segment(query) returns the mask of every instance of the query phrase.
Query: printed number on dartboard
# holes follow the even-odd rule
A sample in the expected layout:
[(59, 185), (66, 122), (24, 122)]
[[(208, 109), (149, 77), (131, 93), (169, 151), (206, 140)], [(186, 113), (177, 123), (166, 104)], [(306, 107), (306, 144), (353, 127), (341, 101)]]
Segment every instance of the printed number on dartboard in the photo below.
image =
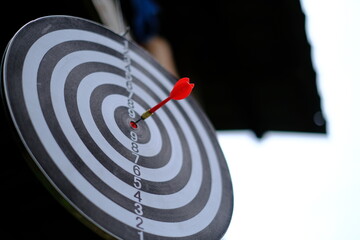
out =
[[(143, 225), (142, 227), (144, 221), (142, 217), (143, 215), (143, 208), (141, 204), (142, 199), (141, 194), (142, 185), (140, 175), (141, 177), (141, 170), (138, 164), (139, 158), (139, 154), (138, 137), (135, 131), (130, 131), (131, 147), (131, 151), (135, 158), (133, 168), (133, 174), (134, 176), (133, 185), (135, 189), (134, 198), (135, 203), (134, 204), (134, 213), (137, 215), (135, 219), (136, 221), (136, 227), (138, 231), (138, 235), (140, 240), (144, 240)], [(129, 117), (133, 119), (136, 117), (135, 110), (135, 104), (132, 98), (133, 94), (133, 90), (131, 70), (131, 60), (128, 54), (128, 43), (126, 40), (124, 43), (124, 56), (125, 68), (126, 84), (126, 88), (129, 94), (127, 101), (128, 109), (128, 113)]]
[(136, 219), (136, 226), (139, 231), (138, 232), (140, 240), (144, 239), (143, 231), (144, 229), (142, 225), (143, 223), (143, 217), (142, 219), (143, 213), (143, 208), (141, 204), (142, 199), (141, 194), (142, 185), (141, 178), (141, 170), (140, 166), (136, 164), (139, 158), (138, 151), (138, 146), (134, 139), (138, 140), (137, 139), (137, 135), (135, 138), (136, 133), (132, 131), (130, 135), (131, 135), (132, 145), (133, 154), (136, 156), (135, 163), (133, 166), (133, 175), (134, 173), (133, 185), (136, 190), (133, 196), (135, 201), (134, 206), (134, 211), (137, 216)]

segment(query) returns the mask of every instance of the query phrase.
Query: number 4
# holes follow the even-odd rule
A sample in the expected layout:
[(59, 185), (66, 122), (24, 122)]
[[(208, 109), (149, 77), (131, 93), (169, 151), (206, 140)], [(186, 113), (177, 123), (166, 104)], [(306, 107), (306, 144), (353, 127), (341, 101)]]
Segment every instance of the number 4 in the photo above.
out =
[(138, 191), (134, 194), (134, 197), (138, 199), (138, 202), (141, 202), (142, 198), (141, 200), (141, 193), (142, 192)]

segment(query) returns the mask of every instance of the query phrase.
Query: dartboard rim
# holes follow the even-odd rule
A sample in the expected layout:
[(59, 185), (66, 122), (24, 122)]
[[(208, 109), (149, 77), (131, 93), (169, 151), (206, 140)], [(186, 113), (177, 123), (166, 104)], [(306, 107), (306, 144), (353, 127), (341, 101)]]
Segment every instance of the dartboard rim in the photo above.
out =
[[(5, 78), (6, 70), (4, 69), (4, 63), (6, 63), (9, 52), (14, 41), (21, 31), (29, 25), (40, 20), (51, 18), (72, 18), (87, 22), (103, 29), (102, 31), (106, 32), (114, 38), (119, 37), (119, 35), (104, 27), (100, 24), (96, 22), (78, 17), (63, 15), (52, 15), (38, 18), (26, 24), (21, 28), (18, 31), (9, 42), (5, 50), (2, 60), (2, 76), (1, 74), (2, 86), (1, 95), (8, 122), (10, 123), (13, 135), (13, 139), (15, 140), (17, 146), (19, 147), (24, 158), (37, 177), (38, 177), (48, 190), (55, 198), (58, 201), (74, 216), (93, 231), (102, 237), (108, 239), (119, 239), (119, 236), (114, 237), (111, 233), (104, 229), (98, 224), (93, 223), (91, 219), (86, 214), (78, 214), (82, 212), (74, 206), (60, 190), (60, 193), (56, 187), (46, 173), (32, 155), (32, 151), (28, 149), (26, 141), (24, 140), (19, 132), (20, 131), (15, 120), (12, 121), (13, 117), (11, 107), (8, 105), (11, 103), (6, 103), (7, 98)], [(129, 41), (129, 43), (135, 46), (145, 60), (156, 67), (162, 74), (166, 76), (168, 80), (175, 83), (176, 77), (167, 71), (144, 49), (135, 43)], [(215, 130), (207, 117), (203, 111), (197, 112), (199, 118), (203, 121), (203, 125), (208, 129), (208, 133), (211, 138), (210, 140), (213, 146), (217, 147), (216, 152), (220, 151), (222, 153), (221, 149), (217, 142)], [(190, 97), (188, 100), (191, 105), (198, 109), (202, 109), (200, 106), (195, 99)], [(233, 201), (232, 186), (231, 188), (231, 204), (229, 212), (232, 213), (233, 209)], [(230, 223), (232, 215), (230, 217), (226, 227), (220, 235), (224, 235)], [(224, 169), (228, 174), (228, 169)], [(223, 165), (219, 167), (224, 167)]]
[(101, 25), (93, 21), (73, 16), (63, 15), (50, 15), (37, 18), (23, 25), (12, 37), (7, 44), (4, 50), (1, 61), (0, 77), (1, 83), (0, 97), (1, 101), (1, 110), (5, 119), (9, 132), (10, 141), (14, 143), (14, 147), (19, 150), (20, 156), (24, 159), (14, 159), (17, 160), (24, 160), (25, 163), (42, 185), (58, 204), (66, 210), (72, 217), (76, 219), (95, 234), (104, 239), (113, 240), (119, 239), (101, 228), (101, 226), (95, 224), (87, 217), (82, 215), (72, 203), (68, 202), (66, 196), (59, 192), (56, 187), (51, 182), (47, 175), (33, 158), (27, 147), (27, 143), (23, 140), (16, 123), (14, 123), (11, 111), (6, 101), (5, 84), (5, 74), (4, 67), (9, 48), (10, 48), (14, 40), (22, 30), (33, 22), (43, 19), (55, 17), (68, 17), (81, 19), (92, 23), (93, 24), (101, 26)]

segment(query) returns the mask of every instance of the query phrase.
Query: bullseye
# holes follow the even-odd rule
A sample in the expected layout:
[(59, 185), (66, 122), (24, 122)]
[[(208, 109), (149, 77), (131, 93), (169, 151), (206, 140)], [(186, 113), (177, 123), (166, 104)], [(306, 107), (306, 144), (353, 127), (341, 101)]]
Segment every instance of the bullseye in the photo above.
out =
[[(48, 16), (32, 21), (20, 29), (11, 40), (4, 56), (2, 71), (2, 88), (10, 123), (16, 130), (17, 138), (23, 145), (24, 153), (32, 164), (35, 172), (66, 207), (80, 220), (105, 239), (144, 240), (221, 239), (228, 227), (231, 219), (233, 206), (233, 193), (230, 175), (214, 129), (196, 100), (189, 95), (193, 86), (186, 77), (179, 81), (163, 68), (144, 50), (136, 44), (100, 25), (80, 18), (65, 16)], [(137, 121), (147, 112), (151, 115), (157, 110), (156, 114), (144, 121)]]
[(135, 129), (139, 127), (137, 125), (134, 121), (130, 121), (130, 126)]

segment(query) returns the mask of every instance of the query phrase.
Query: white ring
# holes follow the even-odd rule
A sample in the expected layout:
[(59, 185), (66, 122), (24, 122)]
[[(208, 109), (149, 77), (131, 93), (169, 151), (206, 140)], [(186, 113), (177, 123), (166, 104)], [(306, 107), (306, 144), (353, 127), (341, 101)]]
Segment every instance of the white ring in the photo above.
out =
[[(38, 39), (29, 50), (24, 62), (23, 77), (23, 87), (25, 102), (30, 117), (35, 129), (44, 145), (52, 158), (63, 173), (75, 186), (82, 193), (93, 203), (107, 213), (117, 219), (135, 228), (137, 223), (136, 220), (136, 214), (128, 211), (110, 200), (92, 186), (74, 167), (66, 158), (62, 150), (57, 144), (46, 124), (39, 102), (36, 81), (36, 72), (38, 68), (34, 68), (34, 65), (38, 67), (44, 54), (53, 46), (66, 40), (79, 40), (83, 39), (89, 41), (102, 42), (121, 52), (121, 44), (100, 35), (85, 31), (79, 30), (61, 30), (49, 33)], [(144, 218), (144, 231), (161, 236), (174, 237), (183, 237), (193, 235), (207, 227), (212, 221), (217, 214), (222, 196), (222, 181), (220, 168), (215, 150), (207, 132), (204, 128), (200, 120), (186, 100), (181, 103), (181, 104), (196, 127), (206, 149), (206, 153), (209, 160), (211, 176), (211, 188), (210, 195), (206, 204), (197, 215), (190, 219), (179, 222), (161, 222), (150, 219)], [(145, 67), (155, 76), (159, 73), (154, 67), (144, 61), (138, 56), (137, 61), (150, 66)], [(170, 84), (164, 76), (160, 76), (161, 83), (168, 87)], [(136, 58), (136, 54), (131, 52), (132, 57)], [(176, 108), (172, 109), (178, 115)]]

